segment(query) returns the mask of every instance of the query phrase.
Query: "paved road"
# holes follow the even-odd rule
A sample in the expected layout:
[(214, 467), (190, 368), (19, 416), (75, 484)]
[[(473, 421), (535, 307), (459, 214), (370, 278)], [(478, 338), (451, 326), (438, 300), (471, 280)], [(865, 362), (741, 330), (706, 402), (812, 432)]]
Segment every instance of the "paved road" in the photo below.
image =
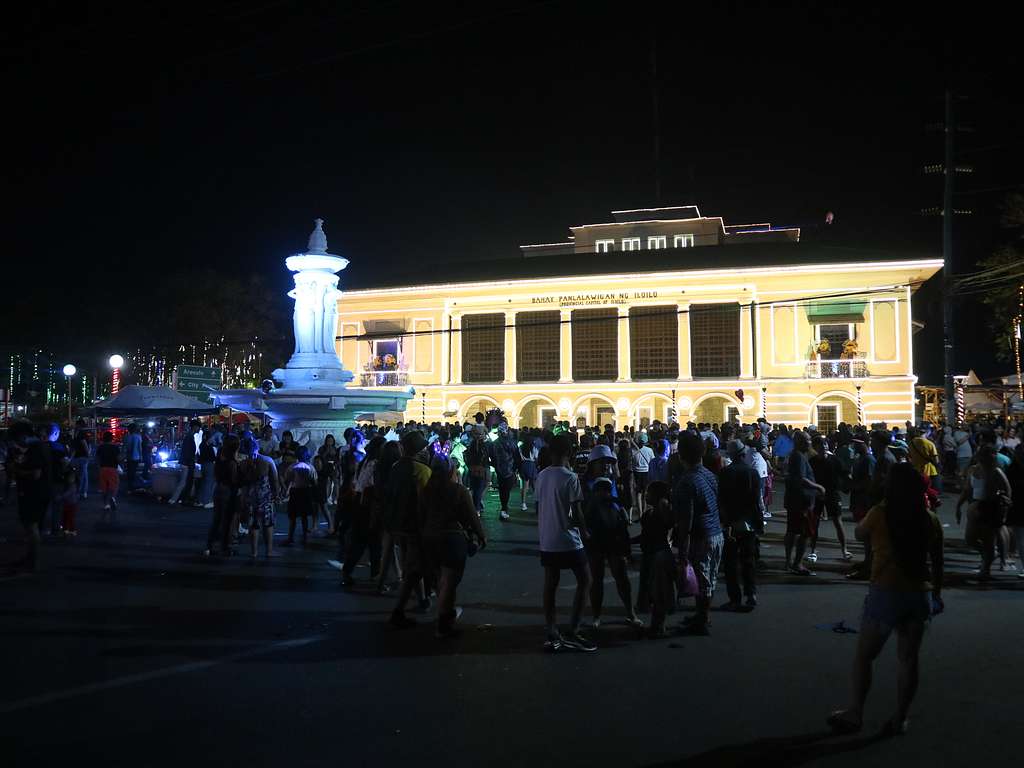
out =
[[(273, 562), (213, 561), (199, 557), (208, 512), (139, 501), (124, 502), (120, 529), (98, 530), (99, 501), (85, 502), (79, 539), (46, 544), (41, 575), (0, 580), (0, 648), (3, 652), (0, 716), (11, 766), (64, 764), (203, 765), (443, 764), (462, 765), (857, 765), (904, 764), (969, 765), (1018, 759), (1023, 582), (1008, 573), (986, 588), (966, 582), (975, 560), (947, 528), (951, 574), (946, 614), (935, 621), (925, 640), (922, 683), (910, 735), (881, 743), (870, 735), (894, 707), (894, 647), (879, 664), (864, 737), (824, 739), (823, 716), (846, 697), (847, 672), (856, 636), (827, 630), (840, 619), (855, 626), (865, 586), (844, 582), (832, 541), (825, 542), (814, 579), (782, 575), (778, 517), (768, 537), (760, 608), (748, 615), (714, 614), (713, 637), (638, 641), (624, 623), (611, 583), (606, 590), (606, 624), (593, 635), (601, 647), (596, 654), (542, 654), (541, 578), (533, 519), (524, 513), (505, 525), (494, 521), (494, 496), (487, 512), (491, 546), (471, 561), (459, 596), (466, 632), (455, 641), (435, 641), (429, 625), (398, 633), (384, 625), (393, 601), (362, 589), (347, 594), (337, 588), (333, 540), (314, 540), (307, 549), (287, 549)], [(11, 507), (0, 510), (0, 557), (8, 560), (17, 542)], [(560, 596), (565, 607), (571, 598), (571, 575)]]

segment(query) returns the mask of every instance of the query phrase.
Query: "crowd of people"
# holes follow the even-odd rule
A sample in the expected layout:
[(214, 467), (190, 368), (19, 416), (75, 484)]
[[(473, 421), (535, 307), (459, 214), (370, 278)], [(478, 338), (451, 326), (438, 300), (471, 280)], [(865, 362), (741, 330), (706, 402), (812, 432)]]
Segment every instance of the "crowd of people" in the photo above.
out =
[[(1024, 566), (1024, 447), (1015, 428), (840, 426), (830, 434), (769, 424), (660, 424), (621, 430), (556, 423), (545, 429), (514, 429), (498, 410), (463, 424), (400, 424), (395, 428), (364, 425), (314, 446), (266, 426), (259, 433), (190, 421), (176, 449), (181, 478), (168, 502), (194, 504), (212, 511), (203, 554), (225, 558), (236, 554), (240, 536), (250, 535), (250, 557), (272, 556), (277, 511), (288, 511), (288, 547), (326, 527), (321, 535), (337, 537), (341, 586), (354, 589), (356, 564), (368, 556), (371, 588), (383, 594), (398, 589), (389, 622), (398, 629), (417, 623), (407, 612), (411, 599), (422, 612), (437, 598), (437, 637), (458, 634), (456, 593), (470, 557), (488, 544), (482, 520), (487, 486), (497, 487), (497, 521), (508, 521), (514, 491), (521, 511), (535, 514), (544, 584), (545, 649), (591, 652), (598, 646), (581, 631), (588, 603), (592, 629), (601, 627), (606, 571), (610, 573), (629, 626), (652, 637), (665, 637), (667, 618), (685, 597), (693, 597), (697, 607), (680, 628), (690, 634), (709, 635), (718, 578), (724, 576), (727, 598), (721, 610), (743, 612), (757, 608), (761, 538), (769, 522), (776, 484), (783, 483), (785, 570), (793, 576), (808, 577), (819, 558), (819, 528), (824, 520), (835, 534), (839, 561), (851, 563), (848, 577), (869, 580), (850, 706), (829, 718), (834, 728), (858, 729), (874, 661), (892, 630), (900, 634), (900, 703), (891, 727), (903, 728), (916, 685), (917, 653), (926, 620), (942, 608), (942, 528), (935, 515), (944, 485), (960, 489), (955, 518), (965, 525), (964, 540), (979, 552), (978, 580), (991, 580), (994, 562), (1012, 571), (1014, 550)], [(95, 448), (84, 430), (69, 438), (51, 423), (38, 432), (18, 422), (3, 440), (4, 492), (16, 484), (19, 513), (30, 543), (23, 567), (37, 567), (41, 533), (48, 521), (51, 535), (75, 536), (77, 503), (89, 494), (89, 466), (97, 464), (106, 522), (116, 522), (118, 487), (148, 473), (154, 445), (132, 424), (119, 445), (107, 431)], [(563, 570), (574, 573), (576, 587), (565, 632), (558, 628), (556, 598)], [(853, 536), (864, 544), (864, 561), (853, 565), (844, 510), (854, 522)], [(635, 599), (628, 572), (638, 553), (640, 577)]]

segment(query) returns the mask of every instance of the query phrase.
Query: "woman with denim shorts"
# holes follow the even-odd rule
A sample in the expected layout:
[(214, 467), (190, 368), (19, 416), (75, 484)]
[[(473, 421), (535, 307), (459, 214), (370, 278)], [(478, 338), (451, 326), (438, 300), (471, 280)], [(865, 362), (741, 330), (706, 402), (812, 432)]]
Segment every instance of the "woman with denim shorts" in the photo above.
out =
[(918, 685), (918, 658), (925, 627), (931, 616), (944, 610), (941, 595), (943, 576), (943, 531), (938, 518), (927, 506), (924, 481), (911, 464), (901, 463), (893, 466), (888, 477), (885, 500), (869, 510), (855, 530), (856, 539), (870, 542), (873, 554), (869, 591), (866, 597), (852, 672), (852, 702), (847, 708), (835, 711), (828, 717), (828, 724), (835, 730), (845, 733), (859, 731), (862, 726), (864, 706), (871, 682), (873, 664), (894, 629), (898, 637), (897, 710), (882, 730), (890, 735), (905, 733), (909, 724), (908, 713)]

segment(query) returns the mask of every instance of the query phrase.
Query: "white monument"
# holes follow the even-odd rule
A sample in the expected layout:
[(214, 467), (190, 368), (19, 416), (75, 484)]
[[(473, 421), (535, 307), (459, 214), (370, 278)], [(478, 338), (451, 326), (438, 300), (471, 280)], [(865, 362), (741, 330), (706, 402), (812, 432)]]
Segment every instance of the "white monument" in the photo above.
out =
[(293, 323), (295, 349), (285, 368), (275, 370), (272, 375), (275, 387), (257, 390), (224, 390), (214, 393), (218, 402), (244, 411), (268, 414), (277, 434), (290, 429), (297, 440), (315, 450), (327, 434), (334, 434), (340, 443), (343, 430), (354, 424), (356, 417), (388, 412), (402, 412), (415, 393), (412, 387), (394, 388), (355, 388), (346, 386), (355, 376), (344, 368), (336, 352), (338, 284), (340, 272), (350, 263), (344, 258), (328, 253), (322, 219), (317, 218), (305, 252), (287, 257), (285, 266), (294, 273), (295, 288), (287, 294), (294, 300)]

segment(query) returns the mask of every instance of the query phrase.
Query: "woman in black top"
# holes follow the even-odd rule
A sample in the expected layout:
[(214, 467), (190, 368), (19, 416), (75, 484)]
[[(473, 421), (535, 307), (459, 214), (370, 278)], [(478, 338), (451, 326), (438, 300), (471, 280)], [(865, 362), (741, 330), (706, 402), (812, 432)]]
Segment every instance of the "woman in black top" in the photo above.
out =
[(237, 553), (232, 547), (232, 533), (237, 530), (238, 505), (240, 481), (237, 457), (239, 449), (239, 438), (234, 435), (227, 435), (224, 440), (213, 466), (213, 475), (215, 482), (213, 497), (213, 515), (208, 533), (207, 544), (204, 555), (208, 556), (214, 553), (214, 547), (219, 538), (220, 552), (224, 557)]
[(336, 445), (336, 439), (330, 434), (325, 437), (323, 445), (318, 450), (314, 465), (318, 475), (319, 507), (328, 524), (328, 535), (335, 535), (335, 524), (334, 515), (330, 507), (336, 496), (339, 475), (340, 453)]

